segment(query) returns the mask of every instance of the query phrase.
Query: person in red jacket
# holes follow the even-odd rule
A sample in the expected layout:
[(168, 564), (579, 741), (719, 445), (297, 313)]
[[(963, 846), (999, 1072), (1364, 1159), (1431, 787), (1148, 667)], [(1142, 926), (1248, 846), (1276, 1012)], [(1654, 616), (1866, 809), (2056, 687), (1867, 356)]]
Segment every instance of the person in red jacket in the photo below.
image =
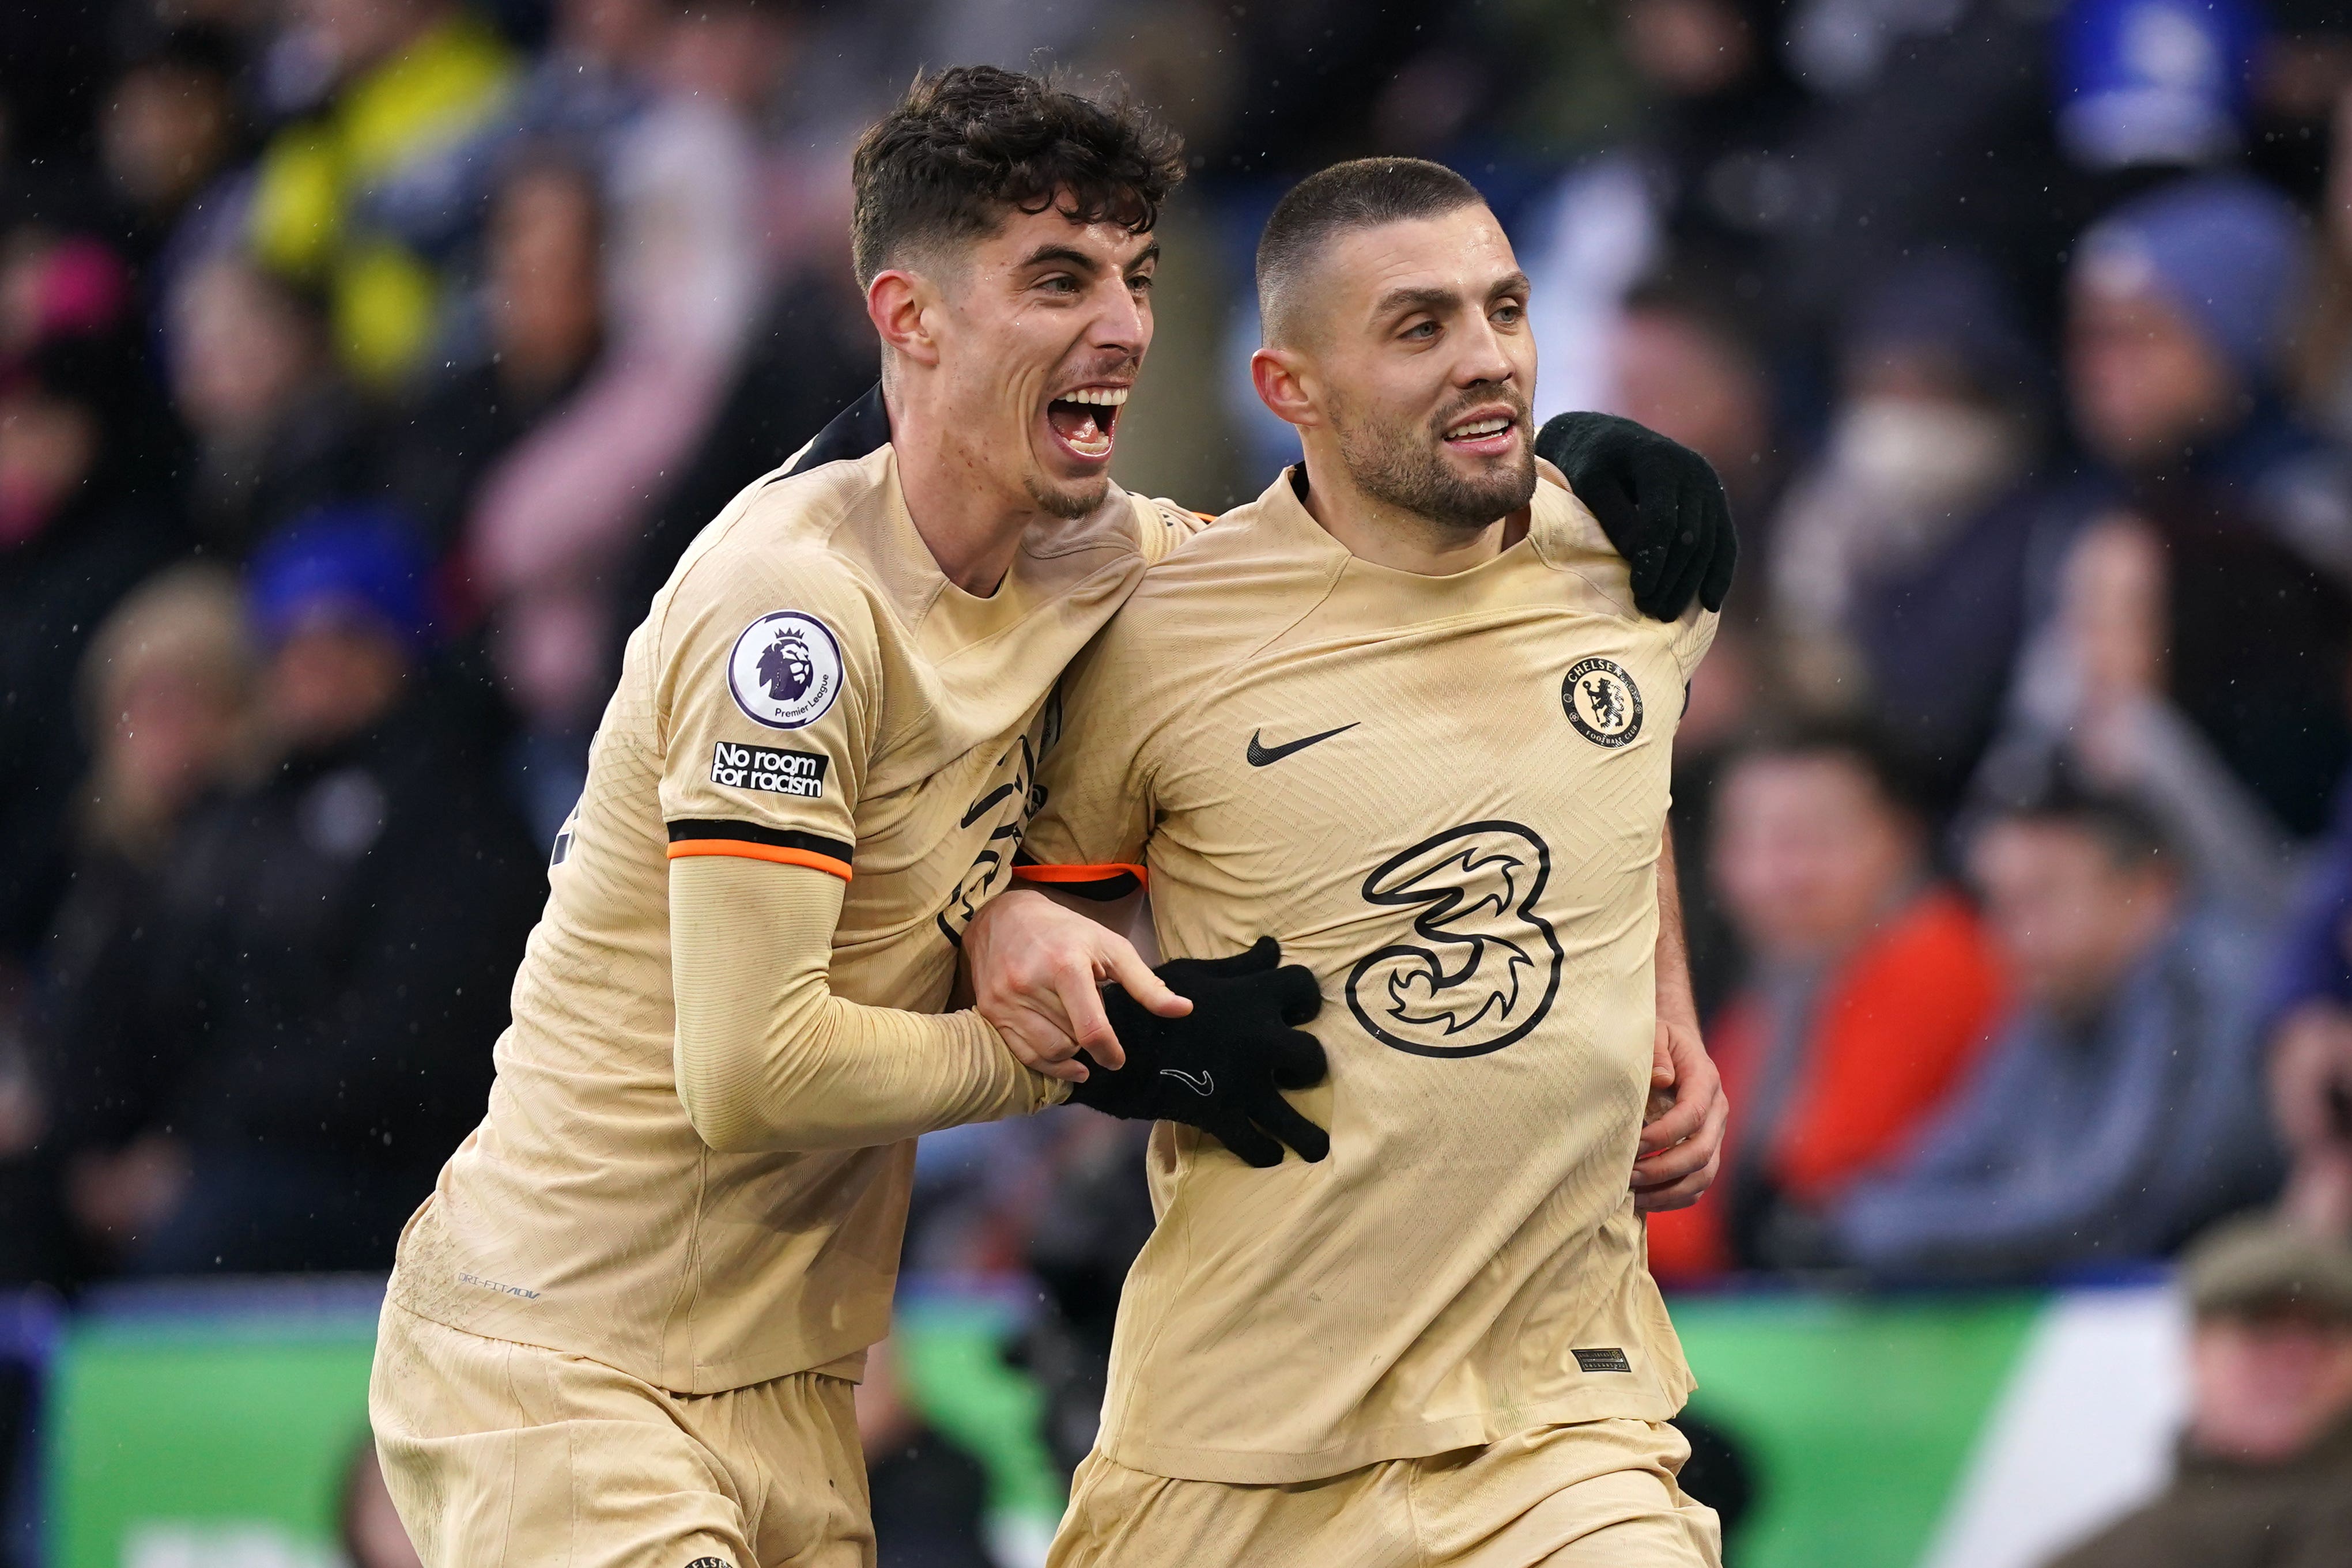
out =
[(1751, 746), (1729, 765), (1716, 801), (1710, 873), (1750, 958), (1747, 978), (1707, 1030), (1733, 1109), (1721, 1177), (1696, 1207), (1650, 1218), (1651, 1270), (1663, 1281), (1696, 1281), (1737, 1268), (1787, 1266), (1810, 1260), (1802, 1217), (1840, 1194), (1855, 1176), (1897, 1155), (1963, 1077), (1999, 1012), (2004, 991), (1998, 958), (1974, 912), (1958, 892), (1935, 879), (1902, 772), (1873, 736), (1856, 729), (1821, 727), (1790, 732)]

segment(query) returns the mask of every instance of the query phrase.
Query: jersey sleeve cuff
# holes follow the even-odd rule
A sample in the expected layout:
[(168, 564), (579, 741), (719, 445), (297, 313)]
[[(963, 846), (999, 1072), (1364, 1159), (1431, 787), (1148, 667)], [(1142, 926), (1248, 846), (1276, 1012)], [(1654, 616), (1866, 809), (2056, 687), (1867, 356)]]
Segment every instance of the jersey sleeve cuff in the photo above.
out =
[(853, 844), (806, 831), (779, 829), (747, 821), (729, 820), (679, 820), (667, 822), (667, 858), (674, 859), (704, 855), (724, 855), (811, 867), (849, 881), (852, 877)]
[(1016, 861), (1012, 873), (1015, 882), (1045, 886), (1085, 899), (1108, 902), (1126, 897), (1148, 885), (1148, 870), (1140, 864), (1111, 863), (1087, 865), (1055, 865)]

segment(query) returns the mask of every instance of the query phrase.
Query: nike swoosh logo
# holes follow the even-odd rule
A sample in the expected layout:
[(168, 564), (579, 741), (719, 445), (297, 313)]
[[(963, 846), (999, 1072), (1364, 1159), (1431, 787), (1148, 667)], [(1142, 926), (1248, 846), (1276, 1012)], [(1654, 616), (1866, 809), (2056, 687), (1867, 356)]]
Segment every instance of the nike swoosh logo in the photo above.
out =
[(1162, 1069), (1160, 1075), (1174, 1078), (1202, 1097), (1208, 1097), (1214, 1092), (1213, 1076), (1206, 1072), (1197, 1075), (1181, 1070)]
[(1259, 732), (1254, 731), (1246, 749), (1246, 758), (1250, 766), (1260, 768), (1265, 767), (1306, 747), (1358, 727), (1361, 721), (1355, 722), (1272, 747), (1262, 745)]

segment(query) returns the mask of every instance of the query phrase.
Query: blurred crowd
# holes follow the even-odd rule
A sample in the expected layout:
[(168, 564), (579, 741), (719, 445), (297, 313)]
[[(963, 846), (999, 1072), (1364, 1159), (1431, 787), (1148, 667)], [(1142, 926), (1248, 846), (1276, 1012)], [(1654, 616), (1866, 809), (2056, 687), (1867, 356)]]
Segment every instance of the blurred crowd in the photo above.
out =
[[(101, 0), (18, 14), (0, 64), (0, 1282), (385, 1267), (397, 1228), (480, 1112), (506, 994), (624, 638), (698, 528), (871, 383), (876, 361), (846, 258), (847, 146), (924, 61), (1056, 62), (1158, 105), (1188, 138), (1194, 176), (1166, 217), (1157, 347), (1120, 440), (1123, 480), (1207, 510), (1251, 495), (1295, 449), (1248, 394), (1255, 235), (1286, 183), (1334, 158), (1385, 151), (1448, 161), (1486, 190), (1535, 280), (1538, 412), (1610, 408), (1698, 448), (1722, 473), (1743, 533), (1740, 580), (1681, 727), (1675, 809), (1700, 998), (1735, 1109), (1722, 1179), (1698, 1207), (1652, 1222), (1654, 1269), (1685, 1288), (1765, 1270), (1886, 1284), (2075, 1280), (2160, 1259), (2242, 1209), (2327, 1279), (2352, 1231), (2352, 21), (2326, 0), (1304, 0), (1243, 7), (1196, 0)], [(1084, 1450), (1117, 1282), (1150, 1219), (1130, 1142), (1074, 1113), (927, 1139), (910, 1263), (944, 1274), (1042, 1281), (1048, 1306), (1027, 1344), (1068, 1459)], [(2320, 1428), (2352, 1418), (2352, 1300), (2301, 1287), (2215, 1308), (2339, 1368)]]

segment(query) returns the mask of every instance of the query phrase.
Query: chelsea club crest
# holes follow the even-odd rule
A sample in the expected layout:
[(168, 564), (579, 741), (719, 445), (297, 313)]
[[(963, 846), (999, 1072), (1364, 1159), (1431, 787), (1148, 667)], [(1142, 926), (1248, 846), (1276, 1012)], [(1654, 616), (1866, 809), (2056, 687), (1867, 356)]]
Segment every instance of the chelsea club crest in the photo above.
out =
[(1561, 699), (1569, 721), (1588, 739), (1604, 747), (1616, 748), (1631, 743), (1639, 736), (1643, 715), (1643, 700), (1634, 681), (1622, 666), (1606, 658), (1588, 658), (1572, 666), (1562, 682)]

